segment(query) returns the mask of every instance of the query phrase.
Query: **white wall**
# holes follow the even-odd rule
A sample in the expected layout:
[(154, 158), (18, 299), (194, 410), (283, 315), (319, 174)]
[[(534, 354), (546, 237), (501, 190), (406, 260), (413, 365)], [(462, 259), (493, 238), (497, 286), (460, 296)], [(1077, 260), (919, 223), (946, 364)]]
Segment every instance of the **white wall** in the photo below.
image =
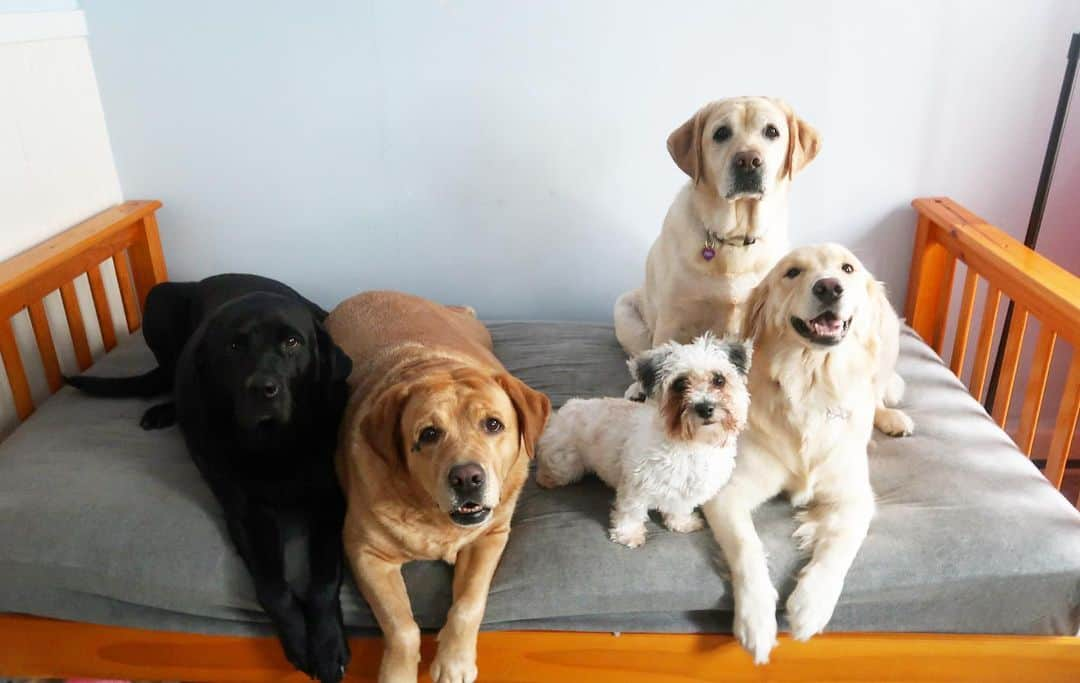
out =
[[(20, 252), (122, 199), (89, 52), (82, 12), (75, 11), (16, 13), (4, 10), (65, 9), (58, 3), (0, 3), (0, 260)], [(13, 318), (22, 357), (36, 398), (47, 396), (47, 388), (25, 312)], [(59, 298), (54, 292), (45, 303), (64, 372), (77, 371)], [(75, 282), (93, 352), (101, 353), (101, 341), (85, 277)], [(0, 369), (0, 434), (13, 424), (14, 412), (5, 374)], [(110, 266), (103, 269), (111, 296), (116, 301), (115, 277)]]
[(161, 224), (172, 275), (192, 279), (223, 270), (257, 271), (285, 279), (326, 305), (364, 288), (391, 287), (476, 306), (484, 317), (608, 319), (615, 296), (640, 282), (646, 252), (683, 177), (665, 154), (665, 136), (706, 100), (745, 93), (781, 94), (825, 135), (822, 156), (795, 182), (791, 228), (795, 242), (836, 240), (853, 246), (888, 284), (897, 303), (904, 294), (913, 220), (908, 201), (917, 195), (950, 194), (1018, 235), (1024, 229), (1059, 84), (1069, 32), (1080, 27), (1080, 4), (1072, 0), (907, 3), (848, 0), (797, 2), (447, 2), (443, 1), (130, 3), (119, 0), (85, 0), (91, 44), (126, 196), (163, 198)]

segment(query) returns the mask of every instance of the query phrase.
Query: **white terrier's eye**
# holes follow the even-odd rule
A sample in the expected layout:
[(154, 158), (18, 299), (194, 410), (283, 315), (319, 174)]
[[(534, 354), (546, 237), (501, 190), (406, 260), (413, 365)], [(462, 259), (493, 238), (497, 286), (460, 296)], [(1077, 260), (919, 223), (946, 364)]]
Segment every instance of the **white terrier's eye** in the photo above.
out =
[(712, 382), (713, 386), (719, 388), (725, 385), (726, 381), (723, 375), (719, 373), (715, 373), (713, 377)]
[(680, 377), (673, 382), (671, 386), (673, 391), (677, 393), (681, 394), (685, 392), (689, 386), (689, 380), (685, 377)]

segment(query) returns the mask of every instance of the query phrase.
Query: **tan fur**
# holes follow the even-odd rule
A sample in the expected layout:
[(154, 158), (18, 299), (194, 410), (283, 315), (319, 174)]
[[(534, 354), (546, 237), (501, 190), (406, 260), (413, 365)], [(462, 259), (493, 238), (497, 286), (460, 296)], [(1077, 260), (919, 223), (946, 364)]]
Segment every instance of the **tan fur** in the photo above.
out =
[[(821, 145), (817, 132), (780, 100), (762, 97), (724, 99), (706, 105), (668, 137), (668, 149), (674, 161), (690, 178), (670, 206), (661, 233), (648, 253), (644, 286), (621, 295), (614, 308), (617, 339), (632, 356), (669, 340), (685, 343), (708, 329), (720, 334), (734, 332), (743, 315), (742, 305), (758, 281), (787, 250), (787, 193), (792, 177), (814, 159)], [(726, 199), (726, 179), (734, 153), (750, 150), (761, 152), (766, 171), (766, 192), (759, 198)], [(749, 235), (758, 240), (750, 246), (716, 245), (716, 257), (707, 262), (701, 256), (706, 230), (722, 238)], [(725, 121), (734, 127), (734, 136), (721, 145), (712, 140), (713, 133)], [(781, 136), (767, 141), (760, 132), (768, 122), (776, 126)]]
[[(440, 645), (431, 673), (435, 682), (474, 680), (476, 639), (490, 582), (507, 538), (515, 503), (528, 474), (528, 462), (551, 409), (547, 397), (509, 375), (493, 354), (490, 335), (470, 308), (442, 306), (420, 298), (393, 292), (368, 292), (344, 301), (330, 314), (326, 324), (335, 341), (355, 362), (349, 381), (351, 394), (341, 433), (336, 467), (349, 504), (344, 531), (345, 548), (359, 585), (382, 628), (386, 642), (379, 681), (416, 681), (419, 658), (419, 635), (400, 573), (401, 565), (412, 560), (437, 559), (456, 564), (453, 607), (439, 636)], [(488, 521), (468, 528), (451, 522), (446, 482), (449, 467), (468, 460), (483, 465), (489, 482), (484, 504), (492, 508)], [(434, 423), (445, 431), (436, 445), (419, 446), (420, 431)], [(506, 428), (499, 434), (487, 433), (479, 427), (489, 416), (500, 420)]]

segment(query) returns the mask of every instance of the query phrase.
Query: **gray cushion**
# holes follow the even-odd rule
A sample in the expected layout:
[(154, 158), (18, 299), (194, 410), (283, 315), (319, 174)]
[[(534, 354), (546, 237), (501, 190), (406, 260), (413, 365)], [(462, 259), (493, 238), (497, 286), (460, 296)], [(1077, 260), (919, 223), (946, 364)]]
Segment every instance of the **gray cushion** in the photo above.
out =
[[(148, 402), (137, 400), (93, 400), (64, 388), (0, 446), (0, 610), (153, 629), (219, 633), (266, 632), (266, 624), (241, 563), (226, 538), (220, 511), (185, 453), (177, 431), (141, 432), (136, 421)], [(904, 407), (916, 422), (917, 435), (903, 440), (876, 435), (871, 454), (871, 472), (880, 508), (849, 576), (830, 630), (1075, 634), (1080, 626), (1080, 516), (994, 424), (929, 348), (908, 331), (903, 338), (900, 370), (909, 384)], [(507, 628), (685, 632), (730, 630), (732, 602), (722, 561), (708, 531), (679, 536), (651, 523), (646, 545), (632, 551), (607, 541), (605, 527), (612, 493), (594, 479), (554, 491), (541, 491), (531, 481), (521, 497), (511, 538), (491, 592), (485, 622), (487, 628)], [(561, 405), (571, 396), (621, 395), (628, 381), (623, 356), (608, 325), (553, 323), (492, 323), (498, 354), (510, 370)], [(783, 598), (804, 559), (793, 548), (791, 506), (779, 499), (763, 506), (754, 517), (769, 554), (772, 576)], [(440, 626), (449, 602), (451, 569), (439, 562), (409, 564), (405, 572), (417, 618), (424, 627)], [(122, 344), (93, 368), (99, 374), (123, 374), (150, 367), (151, 356), (138, 337)], [(361, 630), (373, 627), (372, 617), (350, 581), (344, 597), (347, 624)]]

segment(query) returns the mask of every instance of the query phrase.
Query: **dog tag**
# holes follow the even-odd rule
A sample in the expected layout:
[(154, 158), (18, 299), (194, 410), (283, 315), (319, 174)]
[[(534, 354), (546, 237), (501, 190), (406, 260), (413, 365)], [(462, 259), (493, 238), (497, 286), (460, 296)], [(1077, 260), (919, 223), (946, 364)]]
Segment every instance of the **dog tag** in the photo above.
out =
[(711, 261), (715, 255), (715, 250), (711, 247), (706, 246), (702, 250), (701, 254), (703, 258), (707, 261)]

